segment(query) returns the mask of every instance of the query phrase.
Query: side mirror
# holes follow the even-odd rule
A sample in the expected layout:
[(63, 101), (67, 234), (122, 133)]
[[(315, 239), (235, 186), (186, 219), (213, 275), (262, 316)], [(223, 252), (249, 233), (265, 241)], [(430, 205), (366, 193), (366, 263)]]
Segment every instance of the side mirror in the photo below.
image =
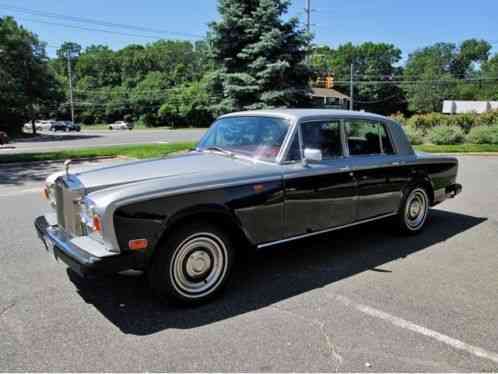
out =
[(322, 161), (322, 154), (321, 150), (317, 149), (313, 149), (308, 148), (304, 149), (304, 159), (305, 163), (318, 163)]

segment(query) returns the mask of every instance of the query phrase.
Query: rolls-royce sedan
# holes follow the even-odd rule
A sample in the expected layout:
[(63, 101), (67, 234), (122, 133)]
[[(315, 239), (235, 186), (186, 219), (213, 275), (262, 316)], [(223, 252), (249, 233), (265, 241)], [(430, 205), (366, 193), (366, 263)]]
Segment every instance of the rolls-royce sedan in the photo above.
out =
[(151, 286), (162, 299), (198, 304), (219, 293), (227, 282), (237, 253), (252, 248), (259, 249), (389, 217), (395, 228), (409, 234), (421, 233), (429, 213), (429, 208), (461, 192), (462, 186), (456, 183), (458, 164), (457, 159), (414, 152), (401, 126), (388, 118), (373, 114), (347, 111), (290, 109), (240, 112), (219, 117), (193, 150), (176, 156), (111, 165), (84, 171), (71, 171), (71, 161), (65, 162), (65, 170), (48, 177), (44, 192), (54, 212), (35, 219), (35, 227), (47, 250), (81, 276), (118, 272), (130, 269), (144, 270)]

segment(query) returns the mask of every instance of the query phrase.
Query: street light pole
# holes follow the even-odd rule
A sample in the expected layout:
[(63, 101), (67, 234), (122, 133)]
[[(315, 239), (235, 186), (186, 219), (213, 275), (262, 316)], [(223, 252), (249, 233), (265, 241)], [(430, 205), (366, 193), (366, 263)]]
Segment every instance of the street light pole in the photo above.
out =
[(71, 120), (74, 125), (74, 119), (74, 108), (73, 95), (72, 76), (72, 72), (70, 54), (70, 50), (68, 50), (67, 54), (68, 70), (69, 90), (70, 99), (71, 113)]

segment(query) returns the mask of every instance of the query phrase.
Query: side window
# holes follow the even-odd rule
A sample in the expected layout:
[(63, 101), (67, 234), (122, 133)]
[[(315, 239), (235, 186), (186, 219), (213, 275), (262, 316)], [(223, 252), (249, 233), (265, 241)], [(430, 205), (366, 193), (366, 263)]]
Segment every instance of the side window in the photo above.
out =
[(375, 155), (384, 153), (389, 154), (393, 154), (393, 148), (390, 142), (386, 129), (382, 123), (365, 120), (347, 120), (345, 123), (345, 127), (347, 142), (349, 149), (350, 155)]
[(292, 142), (289, 149), (286, 162), (287, 161), (300, 161), (301, 159), (301, 152), (298, 133), (296, 133)]
[(303, 142), (303, 148), (317, 149), (321, 150), (323, 159), (331, 159), (339, 157), (343, 155), (340, 129), (341, 125), (341, 121), (325, 121), (321, 122), (315, 122), (305, 123), (301, 125), (301, 130)]
[(380, 124), (381, 129), (380, 130), (380, 134), (382, 143), (383, 151), (386, 154), (390, 154), (388, 155), (394, 154), (394, 150), (386, 128), (384, 124)]

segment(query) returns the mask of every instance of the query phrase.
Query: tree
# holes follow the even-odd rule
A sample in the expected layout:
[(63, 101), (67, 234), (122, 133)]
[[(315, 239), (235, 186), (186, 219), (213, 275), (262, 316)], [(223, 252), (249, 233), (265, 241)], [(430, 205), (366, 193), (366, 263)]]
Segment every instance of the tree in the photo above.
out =
[(353, 64), (354, 72), (354, 80), (358, 82), (354, 86), (355, 108), (383, 114), (390, 114), (404, 109), (404, 95), (398, 85), (391, 82), (399, 78), (403, 71), (397, 65), (401, 59), (401, 50), (392, 44), (367, 42), (359, 45), (348, 43), (339, 46), (335, 49), (325, 46), (314, 48), (311, 59), (312, 65), (319, 75), (334, 74), (337, 90), (348, 95), (350, 94), (349, 82), (351, 77), (351, 64)]
[(174, 128), (179, 125), (194, 126), (198, 127), (207, 126), (212, 122), (213, 118), (209, 109), (209, 96), (206, 89), (207, 79), (197, 82), (187, 83), (170, 91), (159, 111), (160, 119), (165, 123), (171, 124)]
[(44, 44), (39, 41), (38, 37), (17, 24), (12, 17), (0, 18), (0, 51), (0, 126), (10, 133), (20, 133), (22, 124), (27, 120), (32, 120), (33, 132), (36, 132), (35, 125), (35, 119), (41, 115), (47, 115), (55, 112), (63, 97), (59, 86), (52, 71), (49, 67)]
[(409, 103), (409, 110), (417, 112), (441, 111), (443, 99), (461, 99), (478, 100), (483, 99), (486, 95), (478, 81), (466, 81), (481, 76), (479, 65), (486, 66), (491, 46), (487, 41), (471, 39), (463, 42), (459, 48), (453, 43), (438, 43), (416, 51), (410, 55), (405, 67), (404, 78), (407, 82), (404, 86)]
[(220, 21), (210, 24), (209, 42), (211, 46), (214, 62), (220, 66), (212, 77), (214, 81), (211, 85), (218, 100), (216, 108), (219, 112), (269, 107), (306, 105), (309, 98), (311, 71), (304, 63), (310, 38), (299, 26), (296, 18), (285, 21), (281, 17), (287, 12), (290, 0), (219, 0)]

